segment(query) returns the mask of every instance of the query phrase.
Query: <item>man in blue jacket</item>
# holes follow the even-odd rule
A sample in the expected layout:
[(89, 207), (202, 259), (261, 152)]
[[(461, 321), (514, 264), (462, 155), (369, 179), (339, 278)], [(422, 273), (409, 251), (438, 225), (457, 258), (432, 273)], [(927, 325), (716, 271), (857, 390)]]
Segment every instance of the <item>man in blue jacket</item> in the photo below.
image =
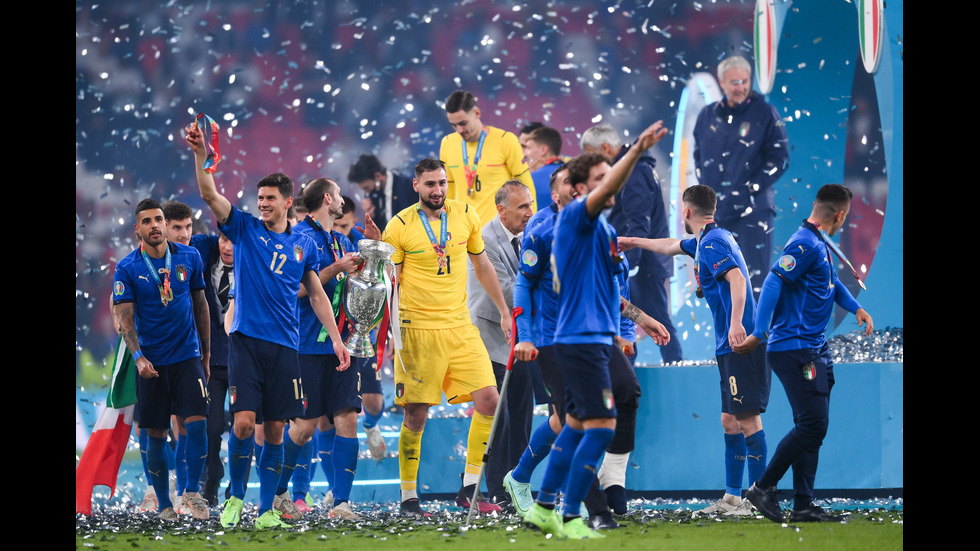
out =
[[(620, 236), (657, 239), (669, 237), (668, 220), (662, 192), (655, 170), (656, 160), (649, 152), (644, 152), (638, 160), (626, 183), (615, 198), (615, 204), (608, 216), (608, 220)], [(631, 302), (651, 317), (661, 322), (670, 334), (669, 342), (659, 347), (664, 363), (682, 361), (682, 348), (671, 319), (667, 289), (667, 281), (673, 273), (673, 260), (669, 257), (645, 250), (633, 249), (625, 253), (631, 268), (629, 276)], [(622, 158), (631, 146), (623, 145), (617, 131), (609, 125), (603, 124), (592, 127), (584, 132), (580, 142), (583, 152), (601, 154), (611, 166)]]
[(754, 293), (758, 294), (771, 265), (772, 235), (775, 214), (773, 185), (787, 169), (789, 157), (787, 132), (776, 110), (751, 88), (751, 66), (743, 57), (731, 56), (721, 62), (716, 70), (724, 98), (707, 106), (700, 113), (693, 133), (695, 141), (693, 156), (699, 182), (712, 188), (718, 196), (718, 208), (715, 219), (720, 226), (731, 231), (741, 245)]

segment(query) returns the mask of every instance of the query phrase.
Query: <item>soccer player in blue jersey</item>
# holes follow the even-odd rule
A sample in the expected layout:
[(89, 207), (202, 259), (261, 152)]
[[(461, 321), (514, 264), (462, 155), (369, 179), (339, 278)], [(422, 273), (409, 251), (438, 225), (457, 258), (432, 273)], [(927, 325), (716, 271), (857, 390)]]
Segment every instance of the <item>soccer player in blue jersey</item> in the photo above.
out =
[(505, 475), (503, 484), (517, 513), (524, 518), (532, 504), (530, 481), (533, 470), (548, 455), (551, 446), (561, 429), (564, 416), (564, 397), (556, 394), (564, 387), (553, 351), (554, 321), (557, 316), (557, 295), (552, 289), (550, 260), (555, 218), (561, 206), (571, 202), (573, 189), (569, 181), (567, 167), (561, 166), (549, 178), (553, 202), (536, 212), (526, 224), (521, 249), (521, 260), (514, 288), (514, 305), (524, 311), (517, 319), (518, 335), (514, 350), (515, 358), (527, 362), (537, 360), (547, 389), (552, 393), (552, 416), (534, 430), (517, 466)]
[(838, 278), (832, 253), (828, 241), (843, 226), (850, 208), (852, 192), (840, 184), (826, 184), (819, 189), (810, 215), (789, 240), (763, 283), (754, 331), (741, 344), (733, 347), (739, 353), (752, 351), (768, 336), (767, 361), (783, 385), (793, 412), (795, 426), (779, 443), (762, 475), (747, 491), (746, 497), (766, 518), (781, 523), (786, 520), (776, 497), (776, 485), (789, 468), (793, 467), (794, 505), (789, 522), (841, 521), (842, 517), (829, 514), (813, 502), (815, 480), (819, 451), (828, 428), (830, 393), (834, 385), (833, 365), (825, 335), (835, 304), (854, 314), (868, 337), (873, 331), (873, 319)]
[(327, 331), (339, 361), (338, 369), (347, 369), (350, 359), (337, 328), (330, 302), (318, 278), (320, 256), (315, 243), (308, 235), (294, 231), (285, 215), (292, 203), (293, 183), (285, 174), (279, 173), (264, 177), (257, 184), (259, 218), (240, 211), (218, 192), (212, 175), (203, 167), (207, 158), (203, 134), (195, 124), (185, 128), (185, 139), (195, 156), (195, 172), (201, 195), (215, 215), (221, 231), (233, 242), (235, 249), (236, 306), (230, 336), (229, 382), (234, 423), (229, 448), (229, 466), (233, 496), (225, 502), (221, 518), (222, 526), (233, 527), (239, 523), (243, 505), (245, 472), (257, 413), (261, 413), (265, 442), (259, 459), (260, 477), (259, 515), (254, 524), (259, 529), (285, 526), (273, 504), (283, 461), (283, 433), (286, 420), (304, 415), (302, 381), (298, 353), (300, 336), (297, 297), (301, 285), (308, 291), (313, 310)]
[[(361, 374), (361, 385), (362, 409), (365, 414), (361, 424), (364, 428), (371, 457), (380, 462), (386, 456), (386, 445), (378, 423), (383, 414), (384, 406), (384, 399), (381, 381), (381, 366), (376, 365), (378, 356), (371, 358), (359, 358), (352, 360), (356, 363)], [(372, 233), (356, 225), (355, 202), (347, 196), (341, 196), (344, 200), (343, 216), (339, 219), (334, 221), (334, 229), (347, 237), (357, 250), (359, 240), (366, 239), (365, 232)], [(378, 226), (370, 213), (365, 213), (365, 227)], [(366, 237), (377, 241), (380, 237)], [(395, 209), (396, 214), (402, 209)]]
[[(174, 502), (174, 509), (179, 514), (185, 514), (189, 513), (182, 500), (187, 478), (186, 447), (187, 443), (185, 422), (180, 416), (174, 415), (172, 419), (172, 434), (176, 440), (174, 450), (168, 453), (168, 459), (173, 459), (172, 467), (176, 474), (176, 498)], [(167, 225), (167, 238), (169, 242), (190, 245), (193, 232), (193, 225), (192, 212), (189, 206), (179, 201), (167, 201), (161, 205)], [(214, 372), (213, 357), (209, 360), (209, 369)], [(209, 303), (209, 310), (213, 307)]]
[[(522, 248), (523, 252), (515, 286), (515, 305), (523, 308), (524, 314), (518, 317), (518, 341), (515, 347), (515, 357), (524, 361), (537, 358), (546, 387), (552, 398), (552, 415), (533, 432), (529, 443), (516, 467), (504, 477), (504, 485), (517, 512), (523, 517), (533, 504), (530, 487), (530, 479), (534, 469), (547, 455), (565, 420), (565, 384), (554, 349), (555, 328), (558, 312), (558, 296), (552, 284), (551, 255), (555, 219), (561, 208), (570, 203), (575, 192), (565, 167), (559, 167), (551, 177), (552, 205), (534, 214), (527, 224)], [(615, 350), (609, 371), (617, 410), (616, 435), (606, 454), (607, 461), (611, 456), (619, 457), (631, 449), (639, 386), (628, 358)], [(661, 324), (624, 300), (622, 314), (620, 332), (615, 338), (618, 347), (626, 343), (626, 339), (636, 341), (628, 331), (635, 322), (651, 333), (660, 333)], [(595, 529), (614, 528), (618, 527), (602, 494), (594, 483), (584, 501), (590, 513), (589, 523)], [(621, 510), (625, 511), (625, 490), (621, 487), (623, 501)], [(625, 300), (628, 293), (620, 293)]]
[(670, 256), (685, 254), (696, 260), (695, 270), (700, 287), (712, 313), (716, 336), (716, 355), (721, 381), (721, 422), (724, 432), (725, 446), (726, 490), (722, 499), (697, 513), (732, 516), (752, 514), (750, 503), (741, 499), (743, 472), (748, 464), (749, 485), (755, 482), (765, 469), (768, 449), (760, 414), (766, 410), (769, 397), (771, 373), (765, 362), (765, 347), (761, 346), (750, 354), (734, 354), (731, 346), (741, 344), (754, 329), (756, 305), (750, 286), (750, 280), (740, 248), (729, 231), (718, 226), (714, 221), (717, 199), (715, 192), (706, 185), (695, 185), (686, 189), (681, 200), (685, 231), (698, 237), (683, 240), (667, 238), (653, 239), (619, 236), (620, 249), (627, 250), (637, 247)]
[[(577, 199), (561, 210), (556, 221), (552, 258), (553, 283), (560, 299), (555, 335), (555, 352), (563, 367), (566, 390), (566, 423), (556, 439), (536, 502), (524, 519), (544, 532), (576, 539), (602, 537), (586, 525), (580, 517), (580, 504), (592, 481), (597, 463), (614, 435), (616, 414), (608, 367), (619, 328), (620, 296), (615, 276), (620, 266), (615, 231), (602, 214), (625, 183), (640, 154), (660, 140), (667, 132), (660, 120), (643, 131), (636, 144), (611, 169), (602, 156), (593, 154), (580, 155), (567, 164), (569, 177)], [(567, 477), (564, 519), (555, 510), (556, 493)], [(664, 333), (655, 332), (653, 339), (660, 342), (669, 337)]]
[(115, 273), (113, 295), (122, 335), (138, 369), (137, 392), (141, 429), (148, 433), (147, 468), (159, 502), (160, 519), (177, 520), (168, 492), (169, 481), (165, 448), (172, 413), (186, 420), (189, 456), (185, 498), (194, 517), (202, 520), (210, 517), (206, 502), (199, 494), (199, 483), (207, 447), (205, 420), (208, 412), (206, 387), (210, 352), (208, 307), (205, 299), (201, 257), (194, 248), (168, 241), (164, 214), (159, 202), (147, 198), (136, 206), (136, 230), (141, 239), (140, 247), (118, 262)]
[[(336, 429), (332, 447), (322, 446), (319, 451), (332, 457), (334, 506), (329, 516), (349, 520), (359, 520), (360, 516), (350, 508), (349, 497), (356, 470), (358, 447), (356, 432), (357, 416), (361, 409), (359, 369), (339, 369), (339, 361), (305, 290), (301, 288), (299, 296), (301, 342), (299, 349), (300, 366), (307, 398), (305, 414), (292, 422), (285, 436), (284, 466), (278, 489), (280, 508), (292, 516), (302, 513), (305, 505), (305, 491), (293, 501), (285, 490), (303, 446), (313, 447), (311, 438), (319, 422), (321, 433)], [(342, 216), (344, 203), (337, 184), (328, 178), (317, 178), (308, 183), (303, 190), (302, 199), (309, 213), (296, 227), (295, 231), (309, 235), (321, 253), (319, 280), (326, 295), (332, 298), (334, 311), (339, 314), (342, 276), (357, 270), (360, 260), (351, 242), (339, 232), (332, 231), (334, 220)], [(380, 238), (380, 229), (369, 224), (368, 233)]]

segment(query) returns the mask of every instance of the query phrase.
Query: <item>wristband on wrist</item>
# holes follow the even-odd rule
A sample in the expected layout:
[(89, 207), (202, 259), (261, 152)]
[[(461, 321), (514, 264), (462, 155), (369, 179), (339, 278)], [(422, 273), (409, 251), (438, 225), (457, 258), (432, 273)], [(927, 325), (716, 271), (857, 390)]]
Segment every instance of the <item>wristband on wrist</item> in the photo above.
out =
[(139, 358), (143, 357), (143, 354), (140, 350), (136, 350), (132, 355), (134, 361), (138, 361)]

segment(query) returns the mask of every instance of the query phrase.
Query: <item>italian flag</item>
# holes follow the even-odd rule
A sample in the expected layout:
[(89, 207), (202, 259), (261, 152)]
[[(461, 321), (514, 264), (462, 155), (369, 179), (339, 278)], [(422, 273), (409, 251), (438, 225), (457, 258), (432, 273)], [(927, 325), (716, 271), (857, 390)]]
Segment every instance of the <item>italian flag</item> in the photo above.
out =
[(113, 369), (106, 407), (96, 424), (76, 468), (76, 513), (91, 515), (92, 509), (91, 497), (95, 485), (103, 485), (109, 487), (114, 495), (120, 465), (127, 446), (132, 427), (136, 400), (135, 378), (136, 374), (135, 365), (126, 347), (124, 340), (120, 337)]

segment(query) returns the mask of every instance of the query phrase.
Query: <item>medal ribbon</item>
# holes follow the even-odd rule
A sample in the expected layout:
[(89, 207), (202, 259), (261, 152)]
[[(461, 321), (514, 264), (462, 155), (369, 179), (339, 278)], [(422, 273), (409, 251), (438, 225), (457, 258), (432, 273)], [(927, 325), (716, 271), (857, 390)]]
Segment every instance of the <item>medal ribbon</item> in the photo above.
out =
[(219, 125), (210, 117), (203, 113), (197, 113), (196, 120), (205, 139), (204, 143), (207, 155), (207, 159), (202, 167), (208, 173), (212, 174), (216, 171), (216, 166), (221, 160), (221, 156), (219, 150)]
[[(337, 277), (338, 282), (335, 287), (331, 301), (332, 310), (337, 321), (338, 331), (342, 333), (347, 322), (342, 303), (343, 294), (347, 277), (345, 273), (341, 272)], [(337, 262), (345, 253), (338, 240), (332, 232), (328, 234), (331, 240), (330, 249), (334, 262)], [(325, 326), (322, 326), (316, 342), (325, 343), (328, 336), (328, 332)], [(320, 223), (311, 217), (307, 217), (315, 224), (316, 229), (325, 232)]]
[(448, 229), (447, 228), (447, 213), (445, 208), (442, 209), (440, 220), (441, 226), (438, 244), (433, 231), (430, 225), (426, 215), (422, 210), (420, 206), (417, 206), (417, 210), (428, 237), (439, 259), (439, 266), (444, 268), (446, 261), (445, 262)]
[[(812, 223), (808, 220), (804, 220), (804, 226), (812, 226), (812, 230), (817, 234), (828, 247), (849, 270), (853, 276), (857, 279), (859, 285), (863, 290), (867, 290), (866, 286), (853, 266), (844, 254), (824, 231), (820, 225)], [(832, 260), (828, 251), (828, 261)]]
[(699, 277), (699, 267), (700, 243), (706, 233), (717, 226), (714, 222), (704, 225), (698, 236), (696, 244), (694, 271), (697, 286), (696, 295), (699, 298), (703, 298), (703, 292)]
[(867, 289), (859, 274), (841, 250), (823, 230), (818, 228), (818, 232), (831, 251), (845, 264), (858, 282), (858, 283), (863, 290), (867, 290)]
[(153, 265), (149, 256), (141, 243), (140, 249), (141, 255), (155, 283), (158, 287), (161, 297), (161, 301), (166, 307), (172, 298), (172, 293), (170, 285), (171, 263), (171, 253), (169, 245), (166, 247), (165, 260), (165, 265), (164, 278), (162, 284), (157, 270)]
[(472, 169), (469, 160), (467, 142), (462, 139), (462, 153), (464, 168), (464, 172), (467, 182), (469, 196), (474, 194), (474, 184), (477, 170), (477, 166), (482, 156), (482, 150), (487, 133), (485, 127), (481, 132), (474, 158)]

